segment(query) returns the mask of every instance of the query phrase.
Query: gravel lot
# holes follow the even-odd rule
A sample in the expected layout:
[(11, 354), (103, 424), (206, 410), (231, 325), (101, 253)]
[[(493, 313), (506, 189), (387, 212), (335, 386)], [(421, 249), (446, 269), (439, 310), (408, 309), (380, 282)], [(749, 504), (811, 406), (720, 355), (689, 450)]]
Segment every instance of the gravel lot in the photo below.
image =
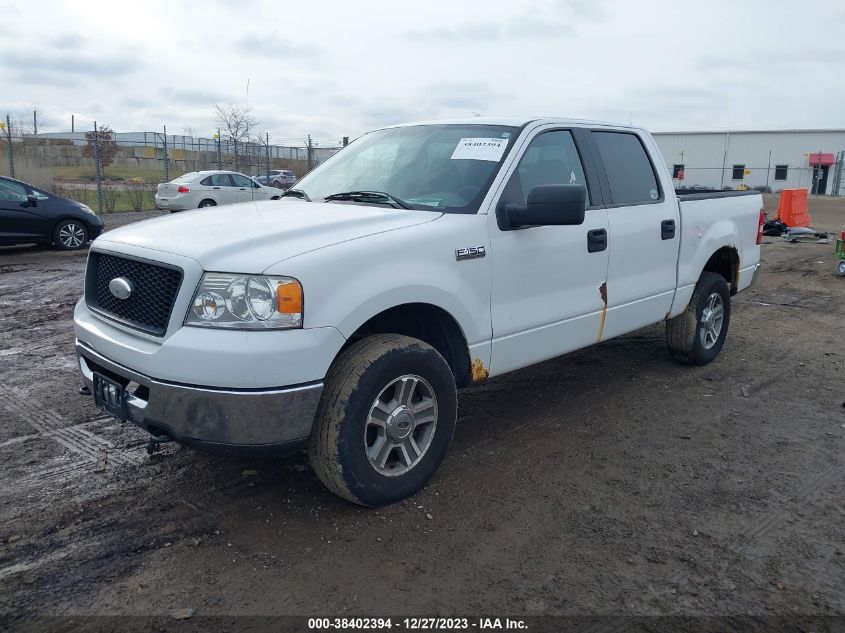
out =
[[(458, 426), (451, 452), (433, 482), (413, 499), (376, 511), (353, 506), (324, 491), (302, 456), (283, 461), (236, 461), (170, 445), (150, 459), (143, 431), (105, 419), (89, 398), (81, 397), (73, 349), (72, 308), (81, 293), (85, 255), (32, 247), (0, 247), (0, 520), (0, 614), (7, 622), (25, 614), (168, 614), (177, 609), (194, 608), (196, 615), (340, 614), (817, 615), (845, 615), (845, 278), (838, 278), (832, 244), (791, 244), (769, 237), (763, 249), (764, 270), (757, 286), (735, 298), (730, 334), (720, 359), (703, 369), (674, 365), (665, 350), (661, 325), (494, 380), (461, 394)], [(845, 200), (812, 199), (811, 214), (817, 228), (845, 230)], [(129, 213), (107, 218), (107, 228), (142, 217)]]

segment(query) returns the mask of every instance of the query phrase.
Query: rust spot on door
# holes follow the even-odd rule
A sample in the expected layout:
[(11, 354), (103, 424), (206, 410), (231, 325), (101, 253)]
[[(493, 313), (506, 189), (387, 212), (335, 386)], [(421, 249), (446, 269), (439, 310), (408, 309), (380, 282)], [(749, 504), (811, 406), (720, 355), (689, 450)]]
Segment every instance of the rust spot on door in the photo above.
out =
[(471, 376), (472, 382), (481, 382), (487, 379), (489, 375), (489, 371), (483, 364), (482, 359), (473, 359), (471, 366)]
[(606, 281), (600, 285), (599, 290), (600, 296), (603, 303), (600, 320), (599, 328), (597, 336), (597, 342), (602, 340), (603, 333), (606, 317), (608, 301), (607, 290), (607, 284)]

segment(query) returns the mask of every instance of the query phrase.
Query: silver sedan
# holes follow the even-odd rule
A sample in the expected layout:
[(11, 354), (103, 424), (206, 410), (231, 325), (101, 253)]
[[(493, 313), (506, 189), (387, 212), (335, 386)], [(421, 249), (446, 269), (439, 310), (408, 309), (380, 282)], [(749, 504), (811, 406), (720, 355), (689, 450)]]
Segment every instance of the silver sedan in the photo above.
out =
[(185, 174), (167, 183), (159, 184), (155, 197), (156, 208), (173, 212), (241, 202), (278, 199), (282, 193), (277, 188), (264, 186), (243, 174), (229, 171), (199, 171)]

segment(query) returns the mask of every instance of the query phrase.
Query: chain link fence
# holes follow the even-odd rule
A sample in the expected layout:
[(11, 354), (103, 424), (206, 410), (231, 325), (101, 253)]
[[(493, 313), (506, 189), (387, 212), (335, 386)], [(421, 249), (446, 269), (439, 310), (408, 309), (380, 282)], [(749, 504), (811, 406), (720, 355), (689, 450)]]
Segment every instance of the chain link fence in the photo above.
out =
[(167, 133), (165, 126), (161, 132), (115, 132), (94, 124), (94, 129), (88, 131), (33, 133), (13, 123), (8, 116), (0, 125), (0, 172), (55, 193), (76, 199), (102, 212), (151, 208), (155, 186), (191, 171), (218, 170), (238, 171), (250, 176), (266, 174), (275, 169), (287, 169), (301, 177), (339, 150), (340, 144), (315, 143), (309, 137), (300, 144), (273, 144), (271, 136), (237, 142), (223, 135), (207, 138)]

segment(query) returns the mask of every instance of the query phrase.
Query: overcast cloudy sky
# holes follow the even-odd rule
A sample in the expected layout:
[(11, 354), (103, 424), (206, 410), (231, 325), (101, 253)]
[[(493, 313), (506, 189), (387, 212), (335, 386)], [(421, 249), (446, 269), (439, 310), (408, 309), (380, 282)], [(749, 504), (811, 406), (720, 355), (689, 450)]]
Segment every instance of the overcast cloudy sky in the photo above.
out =
[(657, 130), (738, 127), (845, 127), (845, 4), (840, 0), (805, 2), (778, 0), (687, 1), (491, 0), (295, 0), (234, 0), (110, 2), (48, 0), (0, 0), (0, 114), (23, 116), (39, 105), (42, 131), (68, 131), (72, 112), (80, 130), (96, 119), (120, 131), (158, 130), (164, 123), (173, 134), (190, 127), (203, 137), (212, 133), (214, 102), (248, 103), (274, 139), (302, 139), (308, 133), (325, 142), (394, 122), (470, 115), (550, 115), (628, 121)]

